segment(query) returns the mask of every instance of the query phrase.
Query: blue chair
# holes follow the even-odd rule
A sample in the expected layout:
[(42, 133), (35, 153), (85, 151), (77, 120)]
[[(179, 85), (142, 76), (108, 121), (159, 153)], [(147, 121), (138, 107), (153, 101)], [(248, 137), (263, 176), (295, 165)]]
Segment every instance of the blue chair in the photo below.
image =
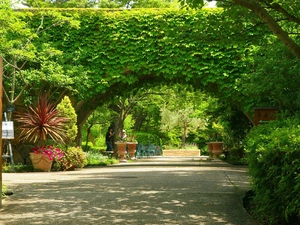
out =
[(151, 144), (147, 146), (146, 153), (149, 158), (152, 154), (153, 157), (155, 155), (156, 147), (155, 145)]
[(145, 146), (141, 144), (137, 144), (137, 147), (135, 155), (136, 158), (141, 158), (145, 156), (146, 154), (146, 150)]

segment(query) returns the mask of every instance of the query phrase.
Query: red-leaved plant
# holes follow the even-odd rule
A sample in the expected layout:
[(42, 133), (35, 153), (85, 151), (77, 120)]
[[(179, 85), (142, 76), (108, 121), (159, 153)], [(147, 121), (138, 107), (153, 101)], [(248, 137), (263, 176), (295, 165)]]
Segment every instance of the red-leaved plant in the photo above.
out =
[(21, 133), (20, 134), (20, 140), (25, 141), (23, 142), (37, 143), (40, 145), (44, 142), (49, 138), (56, 142), (64, 143), (64, 140), (67, 138), (65, 129), (64, 128), (64, 123), (69, 120), (67, 118), (58, 116), (58, 112), (54, 104), (49, 103), (46, 95), (44, 95), (39, 98), (37, 103), (35, 107), (30, 106), (28, 110), (24, 112), (17, 114), (16, 119), (20, 124)]

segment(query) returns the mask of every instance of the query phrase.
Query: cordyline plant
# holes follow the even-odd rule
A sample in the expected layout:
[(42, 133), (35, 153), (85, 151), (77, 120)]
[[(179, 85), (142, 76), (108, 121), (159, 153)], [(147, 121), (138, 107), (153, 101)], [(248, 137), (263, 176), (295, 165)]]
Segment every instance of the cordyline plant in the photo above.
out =
[(65, 124), (64, 123), (68, 121), (68, 118), (58, 116), (58, 112), (54, 104), (49, 103), (46, 94), (38, 99), (38, 101), (35, 107), (30, 106), (27, 112), (19, 113), (16, 119), (20, 124), (21, 133), (20, 134), (20, 140), (26, 142), (42, 144), (44, 142), (49, 138), (56, 142), (60, 142), (63, 143), (66, 138)]

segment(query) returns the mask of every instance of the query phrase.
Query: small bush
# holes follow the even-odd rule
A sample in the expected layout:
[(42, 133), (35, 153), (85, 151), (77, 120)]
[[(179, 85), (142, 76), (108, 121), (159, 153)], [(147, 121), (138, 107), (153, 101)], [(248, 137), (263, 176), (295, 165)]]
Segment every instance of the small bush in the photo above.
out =
[(253, 201), (255, 205), (253, 212), (256, 217), (262, 221), (265, 221), (269, 224), (290, 224), (290, 218), (300, 217), (300, 129), (300, 119), (296, 117), (281, 121), (275, 121), (268, 124), (262, 125), (255, 128), (250, 132), (246, 139), (245, 145), (248, 155), (249, 172), (252, 178), (252, 188), (255, 194)]

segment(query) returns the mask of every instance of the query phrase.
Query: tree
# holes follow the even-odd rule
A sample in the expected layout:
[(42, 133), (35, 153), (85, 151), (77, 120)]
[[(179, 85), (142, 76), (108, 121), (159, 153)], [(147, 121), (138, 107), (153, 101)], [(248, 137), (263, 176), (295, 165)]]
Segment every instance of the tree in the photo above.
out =
[[(236, 7), (238, 5), (250, 10), (264, 22), (269, 28), (292, 53), (300, 60), (300, 48), (298, 36), (299, 35), (300, 15), (300, 5), (299, 1), (289, 0), (267, 0), (263, 1), (259, 0), (215, 0), (226, 10), (227, 10), (234, 16), (240, 13), (240, 8)], [(194, 8), (201, 7), (205, 4), (203, 0), (180, 0), (183, 6), (186, 4)]]
[(257, 106), (277, 106), (282, 112), (284, 111), (290, 115), (294, 115), (300, 111), (300, 92), (299, 88), (300, 82), (300, 64), (298, 59), (277, 39), (273, 43), (266, 46), (262, 46), (253, 57), (251, 68), (254, 68), (248, 74), (244, 74), (241, 78), (239, 87), (243, 92), (246, 95), (253, 101), (255, 99)]
[[(70, 85), (74, 82), (70, 80), (70, 75), (76, 73), (77, 69), (82, 67), (73, 66), (69, 68), (63, 66), (62, 56), (62, 52), (58, 50), (46, 43), (33, 44), (45, 31), (55, 26), (60, 26), (66, 23), (76, 27), (78, 23), (69, 17), (63, 16), (59, 13), (48, 13), (57, 18), (48, 26), (44, 25), (44, 15), (40, 15), (39, 19), (36, 21), (37, 25), (35, 28), (28, 27), (28, 23), (18, 16), (18, 13), (12, 10), (11, 1), (6, 0), (0, 3), (0, 22), (1, 26), (0, 47), (0, 53), (4, 61), (4, 80), (3, 91), (6, 102), (6, 106), (13, 108), (15, 104), (19, 101), (22, 95), (26, 103), (31, 104), (34, 100), (31, 96), (37, 96), (46, 91), (52, 94), (59, 89), (62, 94), (58, 99), (62, 98), (66, 92), (71, 90)], [(9, 119), (12, 117), (9, 114)]]
[(129, 116), (129, 114), (133, 113), (133, 108), (138, 104), (146, 99), (150, 95), (157, 95), (161, 94), (161, 93), (154, 91), (150, 90), (152, 89), (147, 90), (143, 89), (138, 89), (136, 93), (132, 92), (130, 95), (118, 96), (116, 97), (114, 101), (109, 107), (111, 109), (118, 115), (117, 121), (115, 121), (117, 134), (121, 134), (121, 132), (124, 128), (124, 123), (125, 119)]
[(161, 107), (161, 130), (164, 132), (169, 131), (167, 132), (173, 133), (172, 136), (181, 137), (180, 148), (183, 148), (189, 133), (198, 129), (200, 130), (204, 130), (206, 125), (206, 119), (204, 116), (203, 112), (206, 106), (204, 99), (205, 95), (192, 89), (190, 91), (190, 87), (182, 85), (175, 85), (168, 89), (169, 93), (169, 98), (165, 101), (165, 105)]

